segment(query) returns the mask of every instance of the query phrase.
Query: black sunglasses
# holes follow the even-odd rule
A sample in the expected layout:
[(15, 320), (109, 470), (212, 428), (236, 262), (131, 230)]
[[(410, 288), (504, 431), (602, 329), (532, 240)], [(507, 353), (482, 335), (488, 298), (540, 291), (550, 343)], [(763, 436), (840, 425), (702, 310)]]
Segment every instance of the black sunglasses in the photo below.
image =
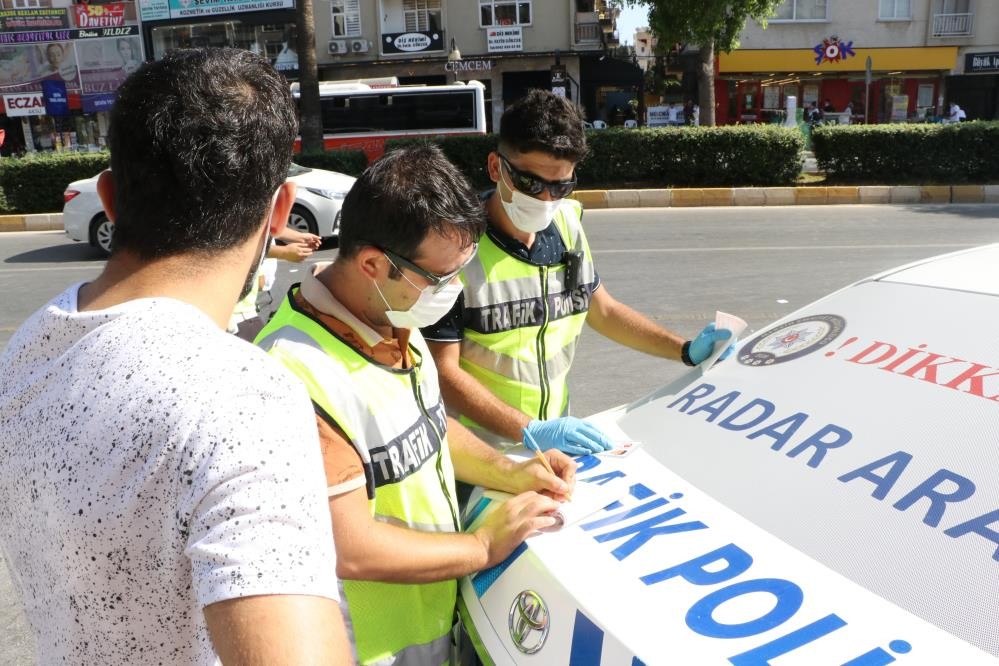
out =
[(538, 196), (546, 189), (554, 199), (562, 199), (572, 192), (577, 183), (575, 172), (571, 179), (562, 181), (548, 181), (528, 172), (516, 169), (504, 155), (497, 153), (510, 176), (511, 181), (516, 189), (531, 196)]
[(477, 243), (474, 242), (472, 252), (462, 265), (454, 271), (446, 275), (441, 276), (427, 271), (408, 259), (389, 250), (374, 246), (383, 252), (390, 261), (398, 268), (406, 268), (414, 272), (423, 277), (431, 283), (431, 291), (436, 294), (445, 288), (471, 261), (476, 256), (477, 250)]

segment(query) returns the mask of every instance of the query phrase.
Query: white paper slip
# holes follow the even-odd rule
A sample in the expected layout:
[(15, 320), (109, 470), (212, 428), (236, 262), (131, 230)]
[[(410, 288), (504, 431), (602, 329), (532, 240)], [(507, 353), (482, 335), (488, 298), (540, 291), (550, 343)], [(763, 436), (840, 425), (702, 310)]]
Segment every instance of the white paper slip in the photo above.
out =
[(737, 316), (716, 310), (715, 326), (717, 330), (730, 330), (733, 336), (724, 342), (716, 342), (712, 353), (705, 361), (700, 364), (702, 370), (702, 374), (710, 370), (721, 355), (735, 339), (739, 337), (747, 327), (747, 323)]
[[(577, 483), (573, 491), (572, 499), (561, 504), (555, 514), (557, 522), (555, 526), (547, 531), (555, 531), (575, 524), (598, 512), (607, 506), (625, 497), (629, 491), (629, 485), (621, 479), (615, 479), (602, 485), (584, 482)], [(487, 498), (503, 501), (512, 498), (511, 494), (494, 490), (486, 490), (483, 495)]]

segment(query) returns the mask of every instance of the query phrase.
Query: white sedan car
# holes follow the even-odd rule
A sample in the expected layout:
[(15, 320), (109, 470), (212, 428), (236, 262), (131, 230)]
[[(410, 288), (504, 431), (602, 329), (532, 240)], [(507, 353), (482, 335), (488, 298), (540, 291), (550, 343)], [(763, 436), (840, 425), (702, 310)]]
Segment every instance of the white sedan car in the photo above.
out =
[[(460, 610), (469, 641), (487, 663), (592, 665), (715, 664), (792, 666), (954, 665), (997, 664), (999, 645), (999, 243), (911, 264), (851, 285), (745, 337), (731, 358), (705, 371), (700, 368), (632, 404), (590, 417), (619, 441), (640, 443), (624, 455), (602, 454), (579, 459), (578, 482), (559, 531), (530, 538), (503, 563), (462, 580)], [(500, 500), (487, 493), (471, 500), (463, 520), (474, 529)]]
[[(288, 179), (298, 184), (296, 199), (289, 218), (289, 225), (297, 230), (318, 235), (325, 238), (338, 236), (340, 210), (344, 198), (356, 179), (342, 173), (309, 168), (292, 163)], [(106, 255), (110, 254), (112, 239), (113, 226), (107, 218), (96, 191), (97, 176), (71, 183), (64, 192), (63, 224), (67, 235), (75, 241), (86, 241)]]

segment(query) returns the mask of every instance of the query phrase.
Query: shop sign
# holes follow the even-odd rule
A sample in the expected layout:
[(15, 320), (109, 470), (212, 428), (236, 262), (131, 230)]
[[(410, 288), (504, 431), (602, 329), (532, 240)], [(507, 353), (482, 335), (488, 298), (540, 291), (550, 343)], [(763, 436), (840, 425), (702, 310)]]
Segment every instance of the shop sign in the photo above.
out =
[(6, 33), (0, 32), (0, 44), (22, 44), (71, 41), (71, 40), (101, 38), (130, 36), (139, 34), (138, 25), (125, 25), (127, 26), (98, 28), (25, 32)]
[(266, 10), (294, 8), (294, 0), (169, 0), (170, 18), (186, 18), (200, 16), (225, 14)]
[(444, 47), (443, 34), (439, 31), (423, 31), (425, 32), (383, 33), (383, 53), (402, 53), (432, 51), (442, 51)]
[(170, 18), (170, 8), (168, 0), (139, 0), (139, 13), (142, 21), (151, 21), (166, 20)]
[(106, 111), (110, 111), (116, 99), (116, 93), (103, 93), (92, 95), (82, 95), (82, 108), (85, 113), (94, 113)]
[(6, 115), (10, 117), (27, 116), (41, 116), (46, 115), (45, 101), (42, 92), (30, 93), (8, 94), (3, 95), (3, 100), (6, 111)]
[(999, 52), (992, 52), (988, 53), (982, 53), (966, 54), (965, 59), (965, 73), (995, 72), (999, 71)]
[(124, 26), (126, 21), (125, 8), (124, 3), (114, 3), (90, 5), (84, 4), (73, 5), (77, 28), (95, 28)]
[(42, 82), (43, 95), (45, 104), (46, 114), (50, 116), (65, 116), (69, 115), (69, 111), (67, 91), (65, 81), (48, 80)]
[(646, 125), (649, 127), (665, 126), (670, 125), (670, 110), (668, 106), (656, 106), (654, 107), (648, 107), (646, 111), (647, 115), (647, 120)]
[(453, 73), (472, 71), (488, 71), (492, 69), (493, 64), (492, 60), (472, 59), (467, 60), (451, 61), (445, 62), (443, 68), (445, 72), (455, 72)]
[(487, 50), (490, 52), (518, 52), (523, 50), (523, 43), (522, 28), (518, 26), (516, 27), (496, 27), (487, 29)]
[(0, 31), (8, 32), (68, 28), (69, 24), (67, 8), (25, 8), (23, 9), (6, 9), (0, 10)]
[(842, 40), (837, 36), (833, 35), (825, 39), (820, 43), (812, 48), (816, 55), (815, 64), (820, 65), (824, 63), (838, 63), (856, 55), (852, 47), (854, 42)]

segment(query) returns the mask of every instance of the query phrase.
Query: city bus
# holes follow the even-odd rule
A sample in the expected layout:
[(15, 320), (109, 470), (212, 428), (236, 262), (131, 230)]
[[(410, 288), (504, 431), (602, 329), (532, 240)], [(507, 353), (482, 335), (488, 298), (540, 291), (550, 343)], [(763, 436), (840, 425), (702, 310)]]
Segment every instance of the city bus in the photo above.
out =
[[(355, 149), (364, 151), (370, 162), (384, 154), (386, 138), (427, 137), (448, 135), (486, 134), (484, 85), (478, 81), (441, 85), (400, 85), (396, 76), (377, 79), (320, 82), (321, 110), (325, 149)], [(291, 85), (293, 97), (299, 98), (299, 83)], [(296, 150), (300, 150), (300, 141), (296, 141)]]

